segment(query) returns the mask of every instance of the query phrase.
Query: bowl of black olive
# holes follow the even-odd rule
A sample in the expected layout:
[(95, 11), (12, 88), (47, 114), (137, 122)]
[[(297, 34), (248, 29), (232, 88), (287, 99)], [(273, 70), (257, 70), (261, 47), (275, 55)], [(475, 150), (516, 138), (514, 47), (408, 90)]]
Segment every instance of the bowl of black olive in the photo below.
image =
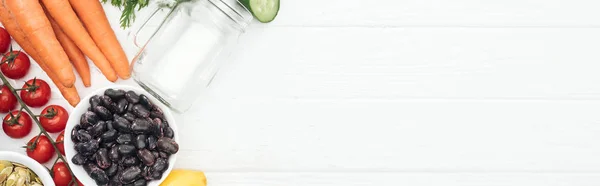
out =
[(130, 86), (114, 86), (97, 90), (85, 98), (73, 109), (66, 127), (64, 139), (66, 158), (76, 177), (85, 185), (105, 185), (112, 186), (129, 185), (142, 186), (146, 185), (157, 186), (164, 180), (172, 169), (176, 159), (175, 155), (179, 150), (177, 131), (174, 119), (168, 107), (164, 105), (143, 89)]

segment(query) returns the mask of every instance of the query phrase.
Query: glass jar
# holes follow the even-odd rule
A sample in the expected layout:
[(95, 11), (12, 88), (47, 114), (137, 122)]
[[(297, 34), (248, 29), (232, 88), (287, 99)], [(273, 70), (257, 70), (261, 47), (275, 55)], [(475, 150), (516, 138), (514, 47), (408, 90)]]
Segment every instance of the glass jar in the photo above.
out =
[(139, 47), (139, 51), (132, 61), (133, 79), (141, 86), (175, 111), (184, 112), (189, 109), (195, 100), (207, 89), (222, 63), (226, 61), (231, 51), (231, 45), (236, 42), (238, 38), (253, 19), (251, 13), (237, 1), (227, 2), (220, 0), (190, 0), (176, 4), (167, 11), (156, 28), (145, 42), (140, 42), (139, 35), (140, 31), (149, 28), (150, 22), (158, 16), (164, 8), (156, 11), (137, 29), (131, 34), (135, 45)]

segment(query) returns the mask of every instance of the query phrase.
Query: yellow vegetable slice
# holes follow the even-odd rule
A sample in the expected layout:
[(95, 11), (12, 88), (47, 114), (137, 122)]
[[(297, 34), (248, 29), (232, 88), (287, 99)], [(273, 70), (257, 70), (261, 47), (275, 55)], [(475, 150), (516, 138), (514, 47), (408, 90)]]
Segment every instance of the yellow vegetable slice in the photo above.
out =
[(164, 181), (164, 182), (159, 185), (162, 186), (206, 186), (207, 184), (207, 180), (203, 172), (200, 171), (188, 170), (177, 169), (172, 171)]

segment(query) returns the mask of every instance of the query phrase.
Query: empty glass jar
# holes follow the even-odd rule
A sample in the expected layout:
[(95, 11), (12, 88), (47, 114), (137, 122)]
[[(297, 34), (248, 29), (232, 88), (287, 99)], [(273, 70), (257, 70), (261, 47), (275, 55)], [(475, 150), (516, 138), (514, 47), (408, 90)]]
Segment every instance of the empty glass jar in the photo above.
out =
[(191, 0), (193, 1), (182, 2), (169, 9), (156, 29), (152, 33), (149, 39), (143, 42), (139, 42), (138, 33), (142, 30), (149, 28), (150, 20), (158, 18), (161, 10), (155, 12), (136, 30), (132, 34), (134, 43), (141, 49), (132, 61), (134, 80), (140, 85), (172, 109), (178, 112), (183, 112), (189, 109), (193, 103), (206, 89), (222, 64), (229, 56), (231, 45), (236, 42), (240, 34), (242, 34), (253, 18), (250, 12), (237, 1), (209, 0)]

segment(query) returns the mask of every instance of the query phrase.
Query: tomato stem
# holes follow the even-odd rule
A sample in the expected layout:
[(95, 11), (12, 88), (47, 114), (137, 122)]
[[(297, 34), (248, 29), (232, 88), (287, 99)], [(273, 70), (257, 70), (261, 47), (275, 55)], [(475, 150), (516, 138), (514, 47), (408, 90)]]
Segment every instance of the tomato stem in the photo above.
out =
[[(37, 117), (32, 117), (33, 120), (36, 124), (40, 130), (40, 134), (35, 141), (37, 142), (38, 141), (41, 134), (44, 134), (48, 139), (55, 150), (56, 155), (57, 153), (58, 159), (62, 160), (63, 162), (67, 162), (66, 158), (61, 154), (55, 141), (50, 136), (48, 132), (44, 129), (39, 120)], [(25, 110), (29, 115), (33, 116), (35, 115), (31, 110), (25, 103), (21, 98), (16, 89), (10, 84), (5, 76), (1, 73), (0, 74), (0, 78), (3, 84), (8, 87), (11, 92), (17, 99), (17, 100), (21, 106), (21, 109)], [(71, 182), (74, 182), (74, 185), (77, 186), (79, 185), (73, 172), (70, 166), (66, 166), (72, 178)], [(35, 85), (35, 77), (34, 80), (33, 84)]]
[(50, 119), (56, 116), (59, 113), (53, 108), (55, 107), (50, 107), (47, 111), (47, 113), (45, 114), (36, 115), (35, 117), (44, 117)]

